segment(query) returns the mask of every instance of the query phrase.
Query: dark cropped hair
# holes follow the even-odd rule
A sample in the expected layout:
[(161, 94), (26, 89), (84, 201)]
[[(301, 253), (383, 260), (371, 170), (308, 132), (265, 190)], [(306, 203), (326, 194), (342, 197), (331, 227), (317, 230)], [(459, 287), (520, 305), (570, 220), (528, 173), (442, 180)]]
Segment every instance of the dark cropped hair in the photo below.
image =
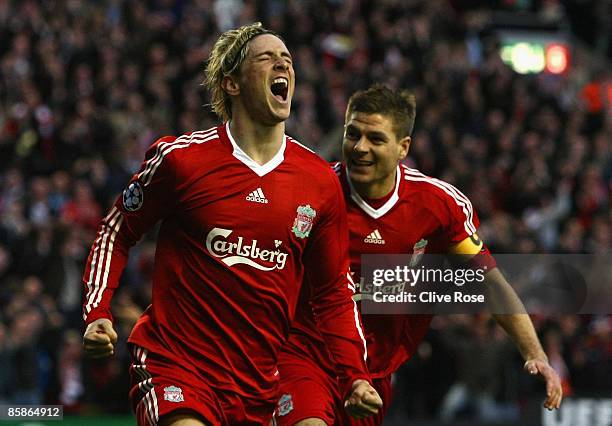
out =
[(367, 89), (358, 91), (350, 97), (346, 113), (346, 120), (355, 112), (370, 114), (379, 114), (390, 117), (392, 120), (394, 131), (399, 139), (410, 136), (413, 130), (416, 113), (416, 100), (414, 95), (406, 90), (398, 91), (393, 91), (386, 86), (381, 84), (376, 84)]

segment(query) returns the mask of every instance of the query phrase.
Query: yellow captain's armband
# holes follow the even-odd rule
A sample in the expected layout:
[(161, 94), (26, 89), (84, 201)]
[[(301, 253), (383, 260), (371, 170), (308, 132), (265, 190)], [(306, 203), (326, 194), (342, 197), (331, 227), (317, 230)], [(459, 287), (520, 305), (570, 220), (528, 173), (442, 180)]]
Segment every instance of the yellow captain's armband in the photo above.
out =
[(475, 233), (470, 236), (462, 241), (454, 245), (449, 248), (449, 254), (470, 255), (475, 255), (479, 253), (483, 247), (483, 243), (481, 239)]

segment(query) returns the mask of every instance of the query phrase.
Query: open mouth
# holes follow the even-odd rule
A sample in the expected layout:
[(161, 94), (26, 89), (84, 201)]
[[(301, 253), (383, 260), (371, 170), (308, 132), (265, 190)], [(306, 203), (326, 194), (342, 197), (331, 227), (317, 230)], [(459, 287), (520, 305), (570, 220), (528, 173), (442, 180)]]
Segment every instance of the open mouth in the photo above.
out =
[(273, 80), (271, 87), (271, 92), (279, 101), (284, 102), (287, 100), (288, 90), (288, 80), (284, 77), (279, 77)]

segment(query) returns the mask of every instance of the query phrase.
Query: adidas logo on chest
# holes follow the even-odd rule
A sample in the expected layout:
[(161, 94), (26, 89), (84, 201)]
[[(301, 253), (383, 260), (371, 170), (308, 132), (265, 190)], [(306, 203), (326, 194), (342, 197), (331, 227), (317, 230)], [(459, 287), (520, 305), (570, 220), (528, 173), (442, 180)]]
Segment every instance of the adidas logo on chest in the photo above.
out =
[(376, 244), (385, 244), (385, 240), (383, 239), (381, 234), (378, 229), (376, 229), (367, 236), (365, 237), (364, 241), (365, 243)]
[(251, 192), (247, 195), (245, 199), (248, 201), (260, 203), (265, 204), (269, 203), (269, 201), (264, 194), (260, 186), (257, 189)]

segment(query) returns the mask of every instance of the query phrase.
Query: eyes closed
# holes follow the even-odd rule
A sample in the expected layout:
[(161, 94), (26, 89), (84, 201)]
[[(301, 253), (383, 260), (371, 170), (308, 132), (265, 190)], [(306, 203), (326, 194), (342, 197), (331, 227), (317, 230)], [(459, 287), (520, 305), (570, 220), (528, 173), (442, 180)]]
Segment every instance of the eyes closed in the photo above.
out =
[[(271, 52), (263, 52), (255, 56), (255, 60), (259, 62), (264, 62), (272, 60), (272, 61), (276, 61), (278, 57), (278, 56), (274, 54)], [(291, 56), (287, 53), (283, 52), (280, 56), (287, 64), (291, 66), (293, 64)]]

